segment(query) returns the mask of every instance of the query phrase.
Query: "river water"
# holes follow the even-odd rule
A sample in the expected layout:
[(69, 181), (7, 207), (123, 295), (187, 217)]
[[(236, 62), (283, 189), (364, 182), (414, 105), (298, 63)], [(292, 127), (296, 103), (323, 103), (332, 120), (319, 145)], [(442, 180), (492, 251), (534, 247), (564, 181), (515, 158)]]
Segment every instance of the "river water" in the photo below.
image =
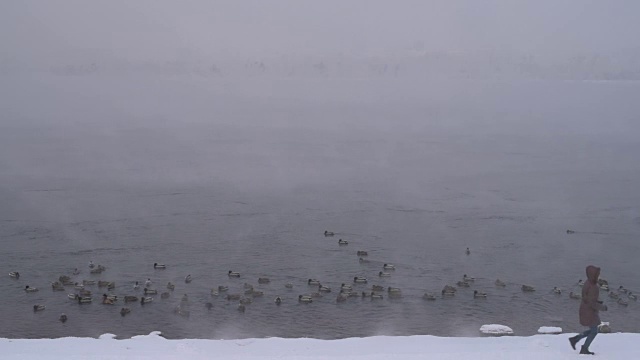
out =
[[(211, 84), (210, 80), (176, 79), (12, 78), (1, 88), (0, 125), (0, 290), (4, 299), (0, 312), (0, 337), (17, 338), (96, 336), (109, 332), (124, 338), (157, 330), (172, 338), (310, 337), (339, 338), (356, 336), (429, 334), (444, 336), (476, 336), (482, 324), (499, 323), (511, 326), (518, 335), (534, 334), (539, 326), (559, 326), (568, 331), (578, 331), (578, 301), (568, 298), (589, 263), (598, 265), (614, 289), (621, 285), (640, 292), (640, 282), (635, 274), (640, 244), (640, 160), (640, 104), (636, 100), (640, 83), (515, 82), (402, 82), (398, 80), (249, 80)], [(156, 295), (152, 304), (131, 303), (129, 315), (120, 317), (121, 300), (113, 306), (101, 304), (98, 298), (106, 290), (93, 286), (94, 302), (83, 306), (67, 298), (73, 287), (55, 293), (49, 285), (61, 275), (70, 275), (75, 267), (82, 271), (75, 279), (115, 281), (114, 295), (142, 295), (132, 284), (150, 279), (161, 293), (169, 280), (177, 285), (168, 300)], [(603, 290), (601, 297), (610, 307), (602, 316), (617, 331), (640, 332), (640, 304), (630, 300), (628, 306), (617, 305)], [(368, 285), (352, 284), (360, 292), (376, 284), (402, 288), (402, 298), (376, 300), (356, 298), (335, 302), (341, 283), (352, 283), (355, 276), (368, 277)], [(209, 295), (212, 289), (224, 284), (232, 294), (242, 294), (245, 282), (264, 292), (240, 313), (236, 302)], [(424, 292), (439, 293), (443, 286), (460, 280), (465, 273), (477, 280), (449, 299), (422, 300)], [(314, 277), (333, 290), (309, 304), (297, 302), (298, 295), (317, 291), (306, 283)], [(188, 294), (190, 318), (173, 314), (183, 294)], [(88, 261), (107, 267), (101, 275), (89, 275)], [(396, 265), (390, 277), (377, 277), (385, 262)], [(367, 263), (359, 262), (357, 250), (368, 250)], [(473, 289), (488, 293), (487, 299), (473, 299)], [(536, 292), (522, 293), (521, 284), (534, 285)], [(504, 289), (493, 286), (497, 277), (508, 283)], [(45, 311), (34, 313), (33, 304), (47, 305)], [(70, 318), (64, 325), (56, 319), (63, 312)], [(153, 270), (154, 262), (166, 264), (167, 270)], [(23, 291), (26, 285), (41, 289), (34, 294)], [(228, 278), (229, 269), (241, 273), (241, 278)], [(270, 277), (270, 284), (258, 284), (257, 277)], [(21, 272), (17, 280), (6, 275), (11, 271)], [(554, 285), (564, 290), (560, 296), (552, 292)], [(324, 237), (324, 230), (335, 231), (334, 237)], [(182, 280), (190, 273), (194, 280), (188, 284)], [(283, 300), (279, 307), (273, 303), (277, 295)], [(339, 247), (340, 238), (350, 243)]]

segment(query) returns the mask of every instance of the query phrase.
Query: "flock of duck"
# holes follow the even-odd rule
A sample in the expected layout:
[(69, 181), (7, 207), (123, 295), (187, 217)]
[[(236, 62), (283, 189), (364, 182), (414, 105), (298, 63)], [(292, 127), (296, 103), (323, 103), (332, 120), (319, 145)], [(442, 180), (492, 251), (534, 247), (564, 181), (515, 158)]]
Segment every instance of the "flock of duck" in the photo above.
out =
[[(150, 295), (158, 295), (159, 290), (153, 288), (153, 283), (149, 277), (142, 286), (137, 280), (130, 289), (130, 293), (122, 297), (109, 293), (116, 288), (115, 281), (87, 280), (76, 281), (67, 275), (62, 275), (50, 285), (53, 291), (65, 291), (71, 287), (75, 291), (68, 293), (67, 297), (81, 305), (93, 302), (93, 292), (88, 288), (96, 286), (104, 291), (98, 298), (103, 305), (115, 305), (121, 300), (126, 303), (138, 302), (143, 305), (153, 302), (155, 298)], [(360, 286), (368, 284), (370, 280), (363, 276), (354, 276), (352, 281), (342, 283), (336, 293), (336, 303), (342, 303), (351, 298), (368, 298), (372, 300), (382, 300), (385, 296), (392, 299), (402, 298), (402, 290), (396, 287), (377, 285), (358, 291), (354, 290), (354, 286)], [(210, 290), (210, 295), (217, 298), (222, 297), (229, 302), (237, 302), (237, 309), (243, 313), (254, 298), (264, 297), (264, 292), (256, 289), (249, 283), (243, 283), (243, 293), (229, 293), (229, 286), (223, 284)], [(334, 291), (332, 288), (322, 284), (320, 280), (311, 278), (306, 281), (309, 290), (307, 293), (298, 295), (297, 302), (307, 304)], [(637, 301), (637, 295), (621, 285), (615, 290), (610, 290), (608, 280), (599, 279), (599, 285), (602, 290), (607, 292), (610, 298), (622, 306), (628, 306), (628, 300)], [(459, 289), (472, 287), (476, 279), (465, 274), (454, 284), (447, 284), (440, 292), (441, 298), (449, 298), (455, 296)], [(179, 305), (173, 309), (176, 314), (187, 317), (190, 315), (188, 294), (183, 294)], [(396, 268), (393, 264), (385, 263), (377, 274), (380, 278), (391, 277)], [(90, 274), (97, 275), (106, 271), (106, 266), (92, 264), (91, 260), (88, 265)], [(175, 288), (175, 284), (168, 282), (160, 295), (160, 299), (168, 299)], [(368, 251), (358, 249), (356, 253), (360, 263), (368, 263)], [(475, 289), (473, 293), (473, 299), (486, 299), (488, 294)], [(439, 297), (434, 293), (426, 292), (422, 297), (424, 300), (433, 301)], [(226, 275), (231, 279), (238, 279), (242, 277), (241, 273), (229, 270)], [(533, 292), (537, 290), (531, 285), (523, 284), (520, 289), (524, 292)], [(42, 304), (34, 304), (33, 312), (45, 311), (46, 306)], [(493, 284), (499, 288), (504, 288), (508, 284), (497, 278)], [(268, 284), (272, 281), (265, 276), (257, 279), (258, 284)], [(131, 308), (124, 306), (120, 310), (120, 315), (125, 316), (131, 312)], [(33, 293), (40, 290), (25, 284), (24, 292)], [(152, 267), (156, 270), (165, 270), (168, 265), (155, 263)], [(571, 291), (568, 296), (572, 299), (581, 299), (580, 293)], [(19, 280), (21, 275), (18, 271), (8, 273), (11, 278)], [(558, 296), (564, 292), (558, 286), (550, 290)], [(276, 296), (273, 303), (280, 305), (284, 302), (282, 297)], [(349, 244), (348, 240), (338, 239), (338, 246), (345, 246)], [(184, 279), (186, 285), (194, 281), (190, 273)], [(64, 323), (69, 319), (63, 312), (58, 319)], [(204, 307), (210, 311), (213, 307), (213, 303), (207, 301)], [(324, 231), (324, 237), (334, 237), (334, 232)], [(285, 283), (284, 288), (291, 290), (295, 286), (291, 283)], [(71, 273), (74, 277), (82, 272), (77, 268)], [(466, 247), (465, 253), (470, 256), (471, 250)], [(582, 286), (584, 281), (580, 279), (576, 286)]]

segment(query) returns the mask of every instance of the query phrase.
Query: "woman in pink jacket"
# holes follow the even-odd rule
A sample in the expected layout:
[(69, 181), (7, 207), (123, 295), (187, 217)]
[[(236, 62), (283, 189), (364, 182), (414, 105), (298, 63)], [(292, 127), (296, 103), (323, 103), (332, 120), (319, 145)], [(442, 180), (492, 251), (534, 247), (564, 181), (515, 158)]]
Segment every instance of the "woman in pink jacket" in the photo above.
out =
[(581, 325), (589, 327), (586, 331), (573, 337), (569, 338), (570, 344), (574, 350), (577, 342), (586, 337), (586, 339), (580, 351), (580, 354), (588, 354), (593, 355), (594, 353), (589, 350), (589, 346), (594, 339), (598, 332), (598, 326), (600, 323), (599, 311), (607, 311), (607, 306), (603, 304), (599, 299), (599, 289), (598, 280), (600, 273), (600, 268), (589, 264), (586, 269), (587, 280), (582, 289), (582, 297), (579, 312), (579, 316)]

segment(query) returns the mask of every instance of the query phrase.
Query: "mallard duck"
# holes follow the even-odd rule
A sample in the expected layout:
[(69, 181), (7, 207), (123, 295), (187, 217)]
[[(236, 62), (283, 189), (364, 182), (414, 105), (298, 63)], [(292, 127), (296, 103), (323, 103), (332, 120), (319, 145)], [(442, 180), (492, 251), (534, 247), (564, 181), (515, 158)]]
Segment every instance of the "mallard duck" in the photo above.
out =
[(161, 293), (161, 299), (168, 299), (170, 296), (170, 292), (165, 292)]
[(355, 276), (354, 279), (354, 283), (362, 284), (366, 284), (367, 283), (367, 279), (365, 277), (359, 276)]
[(618, 288), (618, 292), (621, 293), (626, 294), (628, 293), (628, 289), (624, 288), (622, 285)]
[(452, 292), (454, 293), (458, 290), (453, 286), (449, 285), (445, 285), (442, 291), (442, 293), (448, 292)]
[(205, 307), (208, 311), (209, 310), (213, 309), (214, 305), (212, 304), (214, 303), (208, 302), (206, 304), (205, 302)]
[(248, 305), (252, 303), (252, 299), (250, 298), (241, 298), (239, 301), (239, 303), (244, 305)]
[(280, 298), (279, 296), (275, 298), (274, 301), (276, 305), (280, 305), (282, 302), (281, 296)]
[(58, 282), (54, 282), (53, 284), (52, 282), (52, 287), (53, 291), (63, 291), (65, 290), (63, 285)]
[(357, 252), (357, 256), (368, 256), (368, 252), (363, 250), (358, 250)]
[(561, 295), (561, 291), (562, 293), (561, 289), (560, 289), (557, 287), (555, 285), (552, 291), (555, 293), (553, 294)]
[(70, 277), (65, 275), (61, 275), (61, 277), (60, 275), (58, 281), (64, 284), (71, 281), (71, 279)]
[(384, 291), (384, 286), (380, 285), (373, 285), (372, 287), (372, 291)]
[(270, 279), (266, 277), (259, 277), (258, 279), (258, 283), (261, 284), (268, 284), (270, 283)]
[(218, 287), (218, 291), (221, 292), (225, 292), (229, 290), (229, 288), (230, 287), (221, 285), (219, 286)]
[(170, 282), (168, 282), (166, 287), (168, 287), (166, 288), (172, 291), (175, 290), (175, 285)]
[(238, 278), (240, 277), (240, 273), (239, 272), (235, 272), (230, 270), (228, 272), (228, 277), (234, 277)]
[(608, 291), (606, 292), (610, 291), (609, 286), (606, 284), (602, 284), (601, 286), (600, 284), (600, 289), (604, 291)]
[(110, 305), (114, 304), (114, 301), (107, 296), (107, 294), (103, 294), (102, 304), (105, 304)]
[(628, 302), (625, 300), (621, 298), (620, 297), (617, 301), (618, 304), (624, 306), (628, 306)]
[(153, 295), (157, 294), (157, 290), (153, 289), (144, 288), (143, 293), (144, 291), (144, 295)]
[(88, 267), (91, 269), (93, 269), (95, 266), (93, 262), (91, 261), (88, 263)]
[(426, 293), (423, 295), (423, 299), (426, 300), (427, 300), (431, 301), (436, 300), (436, 296), (432, 294), (428, 293)]
[(79, 304), (87, 304), (92, 302), (92, 298), (90, 297), (77, 297), (77, 300)]
[(108, 281), (98, 281), (98, 287), (106, 287), (108, 286), (110, 282)]
[(145, 296), (141, 297), (140, 301), (141, 305), (143, 305), (148, 303), (153, 302), (153, 297), (143, 297)]
[(319, 292), (314, 292), (310, 294), (309, 295), (313, 298), (320, 298), (324, 296)]
[(186, 276), (184, 280), (186, 282), (184, 283), (188, 283), (192, 282), (192, 277), (190, 274)]
[(581, 299), (581, 295), (573, 292), (570, 292), (569, 294), (569, 298), (574, 299)]
[(599, 278), (597, 281), (598, 285), (609, 285), (607, 280), (603, 278)]
[(475, 280), (475, 278), (467, 276), (467, 274), (463, 274), (463, 281), (468, 282), (474, 282)]
[(324, 236), (330, 237), (328, 236), (334, 236), (334, 232), (326, 231), (325, 229), (324, 234)]
[(315, 286), (319, 286), (321, 284), (319, 280), (315, 279), (308, 279), (308, 285)]
[(522, 291), (525, 292), (531, 292), (535, 291), (535, 288), (532, 286), (526, 285), (522, 285)]
[(331, 288), (326, 286), (320, 285), (319, 286), (318, 290), (319, 292), (323, 292), (327, 293), (331, 292)]
[(44, 305), (34, 305), (33, 308), (34, 312), (41, 311), (45, 310), (46, 306)]
[(619, 297), (618, 293), (613, 292), (609, 292), (609, 297), (613, 299), (618, 299)]
[(479, 290), (474, 290), (474, 298), (486, 298), (487, 296), (487, 294), (482, 292), (477, 291)]
[(388, 287), (387, 289), (388, 293), (392, 293), (396, 292), (397, 293), (401, 292), (401, 289), (400, 288), (392, 287)]
[(306, 295), (299, 295), (298, 300), (299, 302), (304, 303), (311, 303), (313, 300), (314, 299), (310, 296)]
[(136, 296), (135, 296), (128, 295), (124, 297), (124, 299), (125, 303), (130, 302), (134, 302), (138, 301), (138, 297)]
[(82, 283), (85, 286), (95, 285), (96, 283), (96, 281), (94, 280), (83, 280)]
[(370, 260), (360, 257), (359, 258), (359, 262), (363, 264), (366, 263), (370, 263)]
[(395, 266), (394, 265), (385, 263), (384, 265), (383, 263), (383, 269), (386, 270), (395, 270)]
[(391, 274), (386, 272), (380, 271), (378, 274), (379, 277), (390, 277), (391, 275)]
[(339, 245), (348, 245), (348, 241), (341, 239), (339, 239), (338, 242)]
[(454, 291), (446, 290), (443, 289), (442, 292), (442, 296), (454, 296), (455, 294), (455, 292)]
[(371, 293), (371, 296), (370, 296), (372, 300), (379, 300), (383, 299), (383, 295), (381, 294)]
[(82, 290), (84, 289), (84, 285), (77, 282), (76, 282), (74, 286), (74, 289), (77, 290)]
[(506, 283), (505, 283), (499, 279), (498, 278), (495, 282), (495, 286), (500, 287), (506, 287)]
[(263, 291), (256, 290), (252, 290), (251, 295), (253, 297), (261, 297), (265, 294), (264, 293)]
[(67, 295), (69, 299), (76, 300), (79, 296), (79, 295), (74, 293), (70, 293)]
[(228, 301), (235, 301), (240, 300), (241, 296), (240, 294), (227, 294), (226, 299)]
[(25, 292), (30, 293), (37, 292), (38, 290), (37, 288), (33, 287), (31, 287), (27, 285), (25, 288)]
[(9, 272), (9, 276), (12, 278), (17, 279), (19, 279), (20, 275), (20, 273), (16, 271), (11, 271), (13, 272)]
[(628, 294), (628, 298), (632, 300), (637, 301), (637, 296), (633, 293), (629, 291)]
[(62, 313), (59, 318), (59, 321), (63, 323), (65, 323), (68, 319), (67, 315), (63, 313)]
[(577, 282), (577, 286), (584, 286), (584, 282), (583, 279), (579, 279), (578, 284)]
[(150, 287), (152, 284), (152, 282), (149, 277), (145, 282), (145, 287)]
[(470, 253), (471, 253), (469, 248), (467, 247), (465, 251), (466, 255), (470, 255)]
[(154, 269), (166, 269), (166, 266), (167, 265), (163, 264), (154, 263)]
[(285, 288), (290, 289), (292, 289), (293, 288), (293, 284), (291, 283), (286, 283), (285, 286)]
[(348, 284), (342, 283), (341, 286), (341, 291), (351, 291), (353, 287), (352, 286)]
[(349, 292), (345, 292), (344, 294), (348, 296), (346, 297), (355, 297), (353, 298), (359, 297), (362, 295), (356, 291), (351, 291)]
[(120, 311), (120, 315), (124, 317), (126, 315), (130, 313), (132, 311), (128, 308), (126, 307), (122, 307)]
[(459, 281), (455, 284), (459, 287), (470, 287), (470, 284), (468, 282), (464, 281)]
[(92, 295), (92, 292), (88, 290), (84, 290), (84, 289), (79, 291), (79, 295), (82, 296), (87, 297)]

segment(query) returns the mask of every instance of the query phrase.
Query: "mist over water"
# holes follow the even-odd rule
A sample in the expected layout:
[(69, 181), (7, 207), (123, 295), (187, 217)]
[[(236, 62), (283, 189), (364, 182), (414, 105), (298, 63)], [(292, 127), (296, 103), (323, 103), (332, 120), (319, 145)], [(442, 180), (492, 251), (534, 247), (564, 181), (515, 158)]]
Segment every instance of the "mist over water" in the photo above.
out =
[[(569, 298), (588, 263), (598, 265), (612, 286), (640, 290), (634, 270), (639, 246), (640, 119), (638, 49), (626, 28), (635, 23), (623, 6), (609, 13), (588, 1), (567, 31), (558, 31), (572, 2), (558, 2), (556, 18), (541, 6), (490, 4), (480, 10), (473, 2), (442, 3), (405, 2), (395, 8), (376, 1), (301, 8), (253, 4), (249, 12), (232, 2), (177, 7), (163, 1), (148, 11), (140, 4), (66, 2), (60, 8), (26, 2), (1, 4), (0, 41), (8, 51), (0, 55), (0, 244), (0, 290), (5, 300), (0, 310), (0, 337), (27, 338), (100, 335), (109, 331), (123, 338), (156, 330), (171, 338), (311, 337), (324, 338), (382, 335), (476, 336), (481, 324), (502, 323), (527, 336), (544, 324), (578, 332), (578, 301)], [(51, 283), (76, 268), (82, 271), (75, 279), (115, 281), (115, 295), (141, 295), (132, 285), (150, 278), (161, 293), (169, 280), (177, 285), (168, 300), (155, 295), (152, 304), (100, 305), (103, 289), (90, 285), (95, 302), (84, 306), (66, 297), (74, 289), (53, 293)], [(341, 283), (353, 283), (354, 276), (367, 276), (369, 284), (352, 286), (361, 292), (376, 284), (402, 288), (401, 299), (354, 298), (335, 303)], [(601, 297), (610, 307), (601, 317), (616, 331), (640, 332), (637, 302), (621, 307), (603, 291)], [(236, 302), (211, 296), (211, 289), (225, 284), (231, 294), (243, 294), (245, 281), (264, 293), (239, 313)], [(310, 304), (297, 303), (298, 295), (317, 291), (306, 283), (312, 277), (333, 289)], [(477, 279), (450, 299), (439, 297), (440, 289), (461, 279), (464, 273)], [(183, 294), (188, 294), (189, 319), (173, 313)], [(616, 26), (594, 31), (592, 19), (609, 22), (622, 11)], [(107, 267), (101, 275), (89, 275), (89, 260)], [(385, 262), (397, 266), (390, 277), (377, 277)], [(121, 25), (109, 31), (105, 19), (116, 17)], [(369, 262), (360, 263), (356, 251), (367, 250)], [(488, 293), (487, 299), (473, 299), (473, 289)], [(422, 300), (424, 292), (439, 294), (436, 301)], [(536, 286), (535, 293), (522, 293), (521, 284)], [(46, 304), (46, 311), (33, 313), (33, 304)], [(493, 286), (497, 277), (508, 283), (504, 289)], [(131, 314), (121, 318), (120, 307), (130, 306)], [(240, 279), (228, 278), (228, 270), (241, 272)], [(39, 293), (25, 293), (24, 286), (39, 287)], [(64, 325), (57, 320), (62, 311), (70, 317)], [(6, 276), (11, 270), (22, 273), (18, 280)], [(166, 270), (153, 270), (155, 262), (168, 265)], [(270, 284), (258, 284), (257, 277), (270, 277)], [(554, 285), (564, 289), (560, 296), (552, 292)]]

